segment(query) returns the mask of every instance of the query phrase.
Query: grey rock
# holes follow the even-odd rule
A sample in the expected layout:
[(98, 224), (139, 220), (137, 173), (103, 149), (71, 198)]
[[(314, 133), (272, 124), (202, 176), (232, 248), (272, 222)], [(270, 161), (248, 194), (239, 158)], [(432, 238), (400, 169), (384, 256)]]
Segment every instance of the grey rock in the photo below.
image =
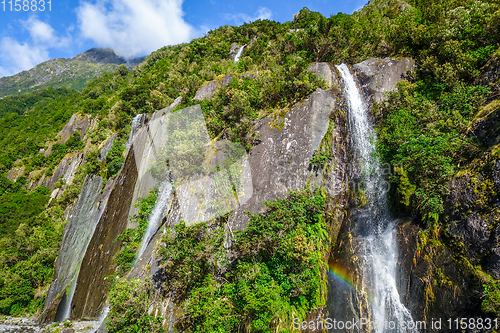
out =
[(72, 318), (97, 317), (105, 304), (109, 287), (108, 276), (114, 273), (116, 265), (113, 261), (113, 257), (120, 249), (120, 242), (116, 241), (117, 237), (126, 229), (128, 221), (128, 214), (130, 207), (134, 185), (137, 179), (137, 171), (133, 149), (131, 149), (122, 169), (113, 181), (112, 189), (104, 190), (109, 193), (105, 207), (101, 206), (97, 224), (82, 261), (72, 304)]
[[(411, 312), (413, 320), (425, 320), (429, 318), (452, 318), (458, 314), (469, 317), (477, 316), (481, 301), (476, 293), (477, 281), (471, 272), (464, 268), (454, 260), (454, 253), (446, 246), (440, 245), (431, 252), (427, 251), (419, 253), (417, 243), (419, 227), (409, 222), (398, 225), (398, 238), (400, 249), (398, 279), (398, 288), (402, 297), (402, 301)], [(428, 332), (441, 332), (441, 330), (432, 329), (428, 326)], [(444, 284), (442, 277), (446, 279)]]
[(82, 187), (79, 197), (76, 203), (71, 216), (64, 230), (58, 257), (56, 261), (55, 278), (50, 287), (46, 302), (45, 310), (42, 316), (42, 322), (46, 322), (54, 320), (61, 297), (60, 297), (64, 290), (72, 280), (77, 278), (78, 266), (83, 258), (97, 221), (99, 213), (98, 204), (103, 178), (98, 176), (87, 176)]
[(499, 78), (500, 74), (500, 57), (494, 55), (482, 69), (482, 73), (479, 78), (478, 78), (476, 83), (478, 84), (487, 85), (491, 83), (493, 83)]
[(488, 271), (488, 272), (492, 274), (493, 278), (499, 280), (500, 278), (500, 247), (495, 247), (497, 248), (492, 249), (491, 253), (488, 258), (485, 266)]
[(287, 192), (304, 188), (311, 175), (310, 160), (313, 156), (313, 152), (319, 148), (320, 143), (328, 128), (330, 117), (338, 106), (335, 92), (318, 89), (303, 102), (298, 104), (286, 114), (282, 129), (271, 128), (272, 119), (268, 117), (258, 122), (255, 127), (259, 140), (249, 153), (249, 161), (252, 172), (253, 193), (249, 200), (234, 211), (230, 218), (230, 223), (232, 230), (243, 230), (248, 222), (248, 217), (242, 213), (249, 210), (252, 214), (258, 214), (264, 212), (263, 202), (283, 198)]
[(23, 165), (21, 166), (16, 166), (10, 169), (7, 173), (7, 178), (11, 181), (15, 182), (20, 176), (24, 175), (25, 170), (25, 166)]
[(236, 56), (238, 51), (241, 47), (239, 44), (235, 43), (233, 43), (230, 48), (229, 55), (228, 54), (229, 59), (234, 60)]
[(375, 102), (382, 102), (387, 98), (385, 93), (394, 91), (397, 83), (405, 78), (409, 73), (415, 69), (415, 63), (413, 59), (409, 58), (398, 59), (388, 58), (383, 59), (375, 58), (371, 58), (352, 66), (357, 74), (361, 74), (363, 86), (369, 88)]
[(500, 144), (500, 100), (496, 100), (491, 103), (483, 109), (481, 113), (484, 113), (485, 115), (475, 120), (471, 126), (471, 128), (468, 133), (467, 137), (476, 137), (478, 141), (482, 143), (485, 148), (490, 148), (499, 144)]
[(245, 73), (243, 74), (232, 74), (226, 75), (221, 79), (217, 79), (213, 81), (210, 81), (206, 83), (201, 87), (197, 91), (195, 95), (194, 100), (200, 100), (200, 101), (208, 99), (212, 97), (218, 89), (227, 86), (232, 80), (233, 76), (242, 76), (248, 78), (253, 78), (255, 74), (253, 73)]
[(63, 180), (67, 185), (71, 184), (76, 174), (77, 167), (83, 163), (84, 159), (83, 154), (75, 154), (71, 153), (67, 154), (55, 169), (52, 176), (43, 179), (43, 184), (53, 190), (56, 184), (59, 180)]
[(321, 78), (326, 81), (328, 87), (331, 88), (334, 84), (338, 84), (338, 80), (339, 81), (337, 72), (333, 65), (329, 63), (325, 62), (315, 62), (317, 63), (312, 63), (307, 69), (307, 71), (313, 72)]
[(106, 140), (103, 146), (97, 159), (99, 162), (103, 161), (106, 157), (108, 153), (111, 149), (115, 140), (117, 139), (118, 134), (115, 133)]
[(79, 116), (81, 115), (74, 114), (65, 126), (56, 136), (58, 140), (57, 142), (62, 144), (69, 140), (74, 133), (78, 131), (83, 139), (86, 132), (89, 128), (91, 124), (91, 116), (89, 115)]
[[(139, 198), (147, 197), (149, 192), (154, 186), (158, 185), (158, 181), (153, 178), (151, 171), (151, 162), (155, 160), (156, 156), (156, 151), (161, 142), (166, 141), (166, 128), (168, 116), (164, 117), (176, 107), (182, 103), (182, 97), (178, 96), (172, 104), (165, 108), (154, 112), (149, 122), (138, 131), (134, 137), (132, 143), (138, 175), (138, 179), (134, 186), (131, 205), (129, 212), (129, 217), (134, 216), (138, 211), (138, 207), (134, 207)], [(135, 227), (129, 222), (128, 227)]]
[(449, 233), (457, 240), (463, 242), (464, 245), (468, 253), (468, 257), (472, 259), (474, 262), (478, 263), (480, 259), (489, 249), (492, 245), (490, 239), (492, 232), (491, 228), (492, 224), (491, 220), (480, 216), (476, 213), (468, 215), (466, 219), (451, 222), (449, 225)]
[(232, 74), (224, 76), (221, 80), (216, 80), (208, 82), (198, 89), (198, 90), (195, 95), (194, 100), (203, 100), (211, 98), (216, 91), (220, 88), (224, 87), (230, 83), (233, 76)]

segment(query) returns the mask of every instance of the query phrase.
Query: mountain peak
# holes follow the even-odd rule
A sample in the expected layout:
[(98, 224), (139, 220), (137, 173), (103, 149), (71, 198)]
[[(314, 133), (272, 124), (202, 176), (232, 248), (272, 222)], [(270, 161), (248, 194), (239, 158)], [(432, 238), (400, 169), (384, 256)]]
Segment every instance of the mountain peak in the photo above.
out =
[(122, 64), (127, 63), (127, 60), (119, 56), (115, 53), (113, 49), (109, 48), (92, 48), (78, 55), (74, 59), (95, 63), (102, 64)]

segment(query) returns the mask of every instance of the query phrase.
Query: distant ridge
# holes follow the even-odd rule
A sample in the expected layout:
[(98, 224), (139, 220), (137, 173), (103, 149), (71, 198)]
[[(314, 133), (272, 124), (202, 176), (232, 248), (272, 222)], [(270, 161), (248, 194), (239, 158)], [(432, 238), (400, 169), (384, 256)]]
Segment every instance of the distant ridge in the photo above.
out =
[(4, 77), (0, 78), (0, 97), (30, 92), (46, 86), (57, 88), (63, 87), (81, 90), (93, 79), (105, 72), (111, 72), (119, 65), (124, 64), (131, 68), (143, 61), (144, 57), (127, 60), (119, 56), (111, 48), (92, 48), (72, 58), (57, 58), (46, 61), (29, 70), (23, 71), (12, 76)]

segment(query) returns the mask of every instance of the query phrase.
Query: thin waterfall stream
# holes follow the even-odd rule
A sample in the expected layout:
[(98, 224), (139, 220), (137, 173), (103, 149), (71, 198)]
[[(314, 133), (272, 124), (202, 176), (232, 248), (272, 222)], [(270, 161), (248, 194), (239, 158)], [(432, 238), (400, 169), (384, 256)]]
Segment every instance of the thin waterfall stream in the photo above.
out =
[(160, 185), (156, 202), (154, 207), (149, 217), (148, 225), (143, 237), (142, 244), (137, 256), (137, 260), (142, 256), (146, 248), (159, 227), (167, 209), (169, 205), (173, 190), (172, 183), (171, 184), (170, 170), (167, 174), (166, 178)]
[[(357, 241), (354, 254), (360, 259), (359, 265), (362, 276), (360, 280), (363, 284), (360, 289), (368, 295), (369, 313), (374, 324), (371, 328), (375, 333), (394, 332), (418, 332), (411, 324), (413, 320), (410, 312), (401, 302), (397, 286), (397, 272), (398, 250), (396, 230), (396, 223), (390, 216), (387, 204), (387, 183), (383, 176), (375, 145), (376, 137), (373, 125), (368, 117), (369, 110), (358, 89), (354, 78), (346, 64), (336, 66), (344, 82), (344, 92), (347, 100), (349, 125), (356, 168), (354, 172), (359, 184), (358, 195), (364, 196), (364, 205), (356, 209), (352, 219), (353, 224), (353, 236)], [(357, 314), (362, 317), (362, 310)], [(387, 325), (394, 322), (395, 326)]]
[(234, 62), (239, 62), (241, 56), (244, 50), (247, 45), (248, 44), (245, 44), (239, 48), (237, 52), (237, 53), (234, 58)]

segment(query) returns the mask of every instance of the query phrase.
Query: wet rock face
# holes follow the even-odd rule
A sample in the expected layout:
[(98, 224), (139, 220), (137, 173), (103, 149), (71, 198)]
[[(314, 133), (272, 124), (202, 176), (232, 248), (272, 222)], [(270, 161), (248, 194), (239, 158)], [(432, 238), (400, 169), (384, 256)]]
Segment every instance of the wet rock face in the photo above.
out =
[(386, 93), (389, 92), (394, 91), (397, 83), (406, 78), (409, 73), (415, 69), (415, 63), (413, 59), (409, 58), (398, 59), (388, 58), (383, 59), (375, 58), (371, 58), (357, 64), (353, 65), (353, 68), (360, 78), (364, 89), (369, 89), (367, 93), (368, 96), (373, 98), (374, 102), (381, 102), (386, 99)]
[(479, 168), (479, 173), (467, 174), (452, 180), (449, 186), (450, 192), (446, 202), (446, 209), (445, 213), (448, 219), (448, 235), (455, 241), (455, 245), (464, 250), (468, 260), (475, 265), (480, 265), (497, 279), (500, 278), (500, 229), (499, 223), (500, 219), (500, 160), (493, 160)]
[[(53, 191), (56, 185), (59, 180), (63, 180), (66, 184), (66, 185), (70, 185), (75, 177), (77, 168), (83, 163), (84, 159), (83, 154), (75, 154), (71, 153), (66, 155), (56, 168), (53, 173), (53, 175), (44, 179), (43, 185), (48, 187)], [(62, 190), (60, 194), (62, 196)]]
[(106, 157), (108, 153), (111, 149), (115, 140), (117, 139), (118, 135), (119, 134), (114, 134), (106, 140), (100, 151), (99, 155), (97, 158), (97, 159), (99, 162), (103, 161)]
[(233, 230), (243, 230), (247, 225), (248, 217), (242, 213), (249, 210), (252, 214), (261, 214), (264, 209), (262, 203), (284, 197), (291, 190), (298, 190), (304, 188), (312, 173), (310, 161), (313, 156), (314, 151), (318, 149), (323, 138), (327, 131), (331, 115), (338, 109), (337, 92), (319, 89), (302, 102), (296, 106), (286, 114), (281, 130), (275, 123), (274, 127), (270, 117), (263, 119), (256, 124), (255, 128), (258, 138), (249, 154), (249, 162), (252, 173), (253, 194), (247, 202), (236, 209), (229, 219)]
[(50, 287), (46, 302), (45, 311), (41, 322), (53, 321), (55, 313), (53, 311), (57, 308), (65, 289), (77, 275), (77, 267), (83, 258), (89, 242), (99, 214), (98, 204), (103, 181), (102, 177), (96, 176), (87, 176), (85, 180), (80, 194), (64, 231), (60, 249), (56, 262), (56, 276)]
[(238, 50), (242, 47), (236, 43), (233, 43), (230, 48), (229, 55), (229, 59), (234, 60), (235, 60), (236, 54), (237, 56)]
[(478, 84), (487, 85), (490, 83), (494, 83), (500, 76), (500, 61), (499, 57), (493, 57), (485, 66), (483, 69), (483, 73), (479, 78), (477, 82)]
[[(459, 316), (466, 317), (480, 317), (481, 301), (475, 291), (481, 288), (481, 282), (474, 278), (473, 274), (454, 260), (452, 251), (441, 243), (429, 244), (422, 249), (417, 246), (419, 228), (410, 222), (406, 222), (398, 225), (398, 234), (400, 253), (398, 278), (400, 290), (406, 290), (403, 301), (405, 305), (411, 312), (414, 320), (426, 320), (429, 324), (430, 318), (443, 318), (443, 320)], [(441, 330), (432, 330), (429, 326), (427, 332), (440, 332)]]
[(468, 137), (475, 137), (478, 141), (482, 143), (485, 148), (490, 148), (496, 145), (500, 144), (500, 100), (496, 100), (487, 106), (483, 112), (487, 112), (486, 116), (474, 122), (468, 134)]
[(72, 317), (76, 318), (91, 317), (97, 317), (104, 304), (109, 287), (109, 282), (106, 277), (110, 275), (115, 271), (115, 265), (112, 261), (113, 257), (120, 249), (120, 242), (116, 241), (117, 237), (126, 229), (128, 220), (128, 214), (131, 202), (134, 185), (137, 179), (137, 171), (133, 149), (131, 149), (126, 161), (124, 167), (114, 182), (114, 186), (105, 209), (99, 221), (82, 262), (80, 274), (77, 281), (76, 288), (72, 304)]

